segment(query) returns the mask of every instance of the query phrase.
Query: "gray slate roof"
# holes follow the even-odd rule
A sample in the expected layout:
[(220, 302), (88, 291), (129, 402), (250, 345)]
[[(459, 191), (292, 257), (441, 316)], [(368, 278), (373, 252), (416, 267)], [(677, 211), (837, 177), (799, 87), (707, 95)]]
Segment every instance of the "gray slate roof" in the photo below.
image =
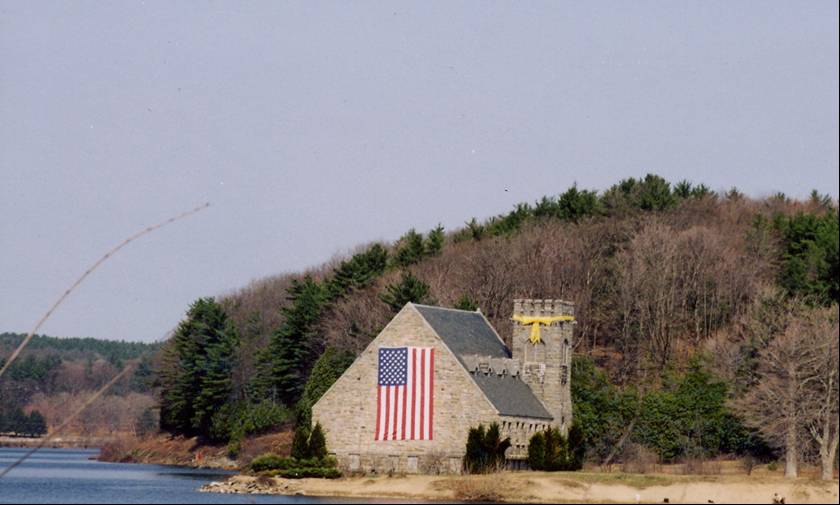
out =
[(415, 304), (415, 307), (443, 340), (456, 356), (472, 354), (500, 358), (511, 358), (511, 353), (480, 313)]
[(528, 385), (518, 377), (502, 376), (495, 373), (484, 374), (480, 372), (470, 374), (473, 379), (491, 402), (499, 411), (502, 415), (538, 418), (551, 420), (553, 416), (548, 412), (540, 401), (536, 398)]
[[(477, 355), (498, 358), (511, 358), (510, 351), (498, 337), (487, 321), (480, 313), (415, 304), (416, 309), (442, 339), (466, 369), (462, 356), (467, 355)], [(469, 374), (488, 399), (502, 415), (552, 419), (551, 415), (533, 393), (529, 386), (518, 377), (500, 376), (494, 373), (486, 374), (479, 372)]]

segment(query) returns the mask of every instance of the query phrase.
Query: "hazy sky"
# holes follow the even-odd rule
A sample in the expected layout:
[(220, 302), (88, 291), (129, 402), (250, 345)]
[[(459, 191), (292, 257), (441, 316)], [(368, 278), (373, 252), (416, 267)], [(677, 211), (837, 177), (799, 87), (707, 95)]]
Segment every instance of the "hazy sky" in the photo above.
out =
[(673, 2), (301, 2), (44, 2), (0, 1), (0, 331), (27, 331), (69, 284), (106, 250), (140, 228), (209, 200), (211, 209), (134, 243), (99, 269), (57, 312), (40, 332), (57, 335), (153, 340), (175, 326), (192, 299), (236, 289), (253, 279), (319, 263), (364, 241), (395, 239), (412, 226), (426, 231), (439, 222), (451, 230), (472, 216), (483, 217), (509, 210), (514, 203), (561, 192), (573, 183), (601, 190), (621, 178), (655, 172), (673, 181), (685, 178), (719, 189), (735, 186), (756, 197), (778, 191), (803, 198), (813, 188), (838, 196), (838, 10), (837, 1)]

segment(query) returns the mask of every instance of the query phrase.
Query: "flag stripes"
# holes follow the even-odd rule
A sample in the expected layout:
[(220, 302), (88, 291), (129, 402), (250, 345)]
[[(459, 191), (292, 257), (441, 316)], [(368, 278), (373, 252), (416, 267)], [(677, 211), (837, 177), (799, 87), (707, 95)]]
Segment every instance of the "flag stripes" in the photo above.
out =
[(375, 440), (433, 440), (433, 397), (434, 349), (426, 347), (405, 347), (403, 348), (379, 348), (379, 380), (377, 388), (377, 412), (375, 432)]

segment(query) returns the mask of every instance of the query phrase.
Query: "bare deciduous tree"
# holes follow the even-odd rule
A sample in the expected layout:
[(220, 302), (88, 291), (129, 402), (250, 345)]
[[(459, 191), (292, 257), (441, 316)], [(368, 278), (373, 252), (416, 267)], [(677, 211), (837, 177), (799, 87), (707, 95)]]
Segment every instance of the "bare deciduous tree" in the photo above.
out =
[(820, 446), (820, 455), (827, 460), (829, 479), (837, 444), (837, 334), (836, 317), (828, 314), (827, 309), (836, 312), (836, 308), (797, 310), (797, 304), (791, 304), (792, 310), (787, 316), (789, 323), (778, 335), (769, 337), (758, 358), (757, 382), (737, 404), (749, 423), (762, 432), (770, 442), (783, 449), (785, 454), (785, 477), (797, 477), (799, 456), (808, 440), (801, 440), (800, 434), (807, 428)]
[(833, 477), (833, 466), (840, 439), (840, 415), (838, 411), (838, 379), (838, 360), (838, 308), (835, 306), (817, 311), (812, 315), (805, 328), (808, 345), (812, 348), (816, 358), (813, 379), (809, 384), (803, 399), (804, 414), (808, 431), (816, 444), (820, 458), (822, 479), (830, 481)]

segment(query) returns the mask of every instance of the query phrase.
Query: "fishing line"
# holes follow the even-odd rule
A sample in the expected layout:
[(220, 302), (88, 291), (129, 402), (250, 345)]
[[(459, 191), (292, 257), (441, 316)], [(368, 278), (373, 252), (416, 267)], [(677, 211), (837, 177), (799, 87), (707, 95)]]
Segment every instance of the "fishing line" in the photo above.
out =
[[(31, 340), (37, 331), (56, 309), (84, 280), (108, 259), (128, 244), (146, 235), (167, 225), (195, 214), (209, 207), (210, 203), (208, 202), (191, 210), (172, 217), (157, 224), (145, 228), (126, 239), (110, 250), (101, 257), (76, 280), (62, 295), (42, 317), (11, 355), (0, 371), (0, 379), (7, 370)], [(51, 440), (62, 432), (71, 422), (115, 384), (129, 373), (137, 365), (137, 359), (126, 364), (124, 368), (87, 400), (75, 411), (57, 428), (41, 439), (39, 443), (20, 457), (20, 458), (0, 472), (1, 479), (13, 469), (22, 463), (38, 450), (43, 447)]]

